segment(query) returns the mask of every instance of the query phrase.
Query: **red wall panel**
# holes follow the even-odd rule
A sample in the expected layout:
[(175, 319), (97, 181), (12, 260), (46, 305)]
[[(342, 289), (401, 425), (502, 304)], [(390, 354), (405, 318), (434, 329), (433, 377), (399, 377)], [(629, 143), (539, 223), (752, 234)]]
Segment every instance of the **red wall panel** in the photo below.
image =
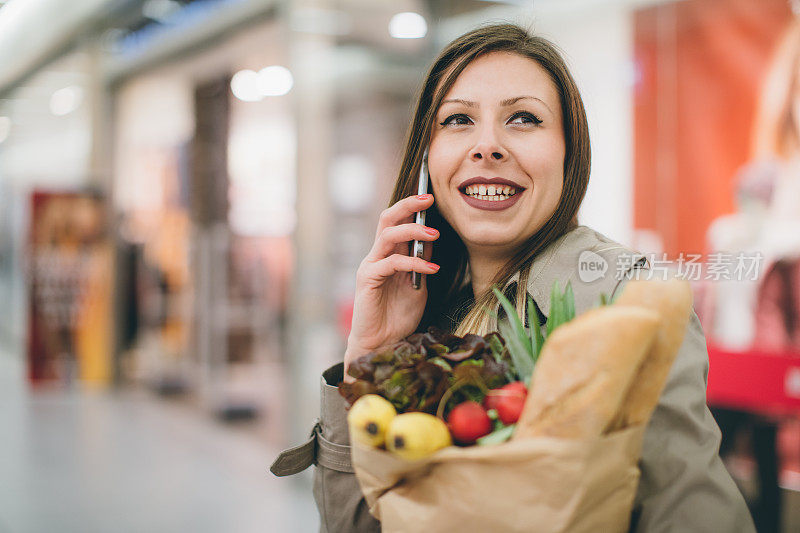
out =
[(636, 11), (634, 18), (634, 48), (638, 74), (634, 100), (634, 228), (655, 230), (663, 238), (665, 251), (674, 256), (681, 252), (694, 253), (705, 251), (705, 233), (713, 218), (733, 211), (734, 181), (737, 171), (750, 157), (751, 130), (760, 86), (773, 49), (792, 16), (786, 0), (686, 0)]

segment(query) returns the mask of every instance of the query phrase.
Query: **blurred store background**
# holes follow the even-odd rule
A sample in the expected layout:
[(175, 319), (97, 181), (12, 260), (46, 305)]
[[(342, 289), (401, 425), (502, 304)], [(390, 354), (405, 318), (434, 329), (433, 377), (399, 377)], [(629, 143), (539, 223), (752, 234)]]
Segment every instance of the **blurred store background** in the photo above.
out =
[(304, 440), (316, 417), (320, 371), (343, 357), (357, 266), (371, 245), (378, 213), (384, 208), (395, 177), (415, 92), (435, 52), (454, 37), (484, 22), (513, 20), (552, 40), (563, 49), (586, 102), (593, 145), (592, 175), (581, 222), (693, 276), (697, 310), (706, 331), (711, 361), (708, 399), (723, 430), (723, 454), (763, 532), (800, 531), (800, 24), (800, 1), (770, 0), (0, 0), (0, 512), (0, 532), (180, 531), (316, 531), (318, 524), (308, 473), (295, 479), (274, 479), (267, 470), (279, 449)]

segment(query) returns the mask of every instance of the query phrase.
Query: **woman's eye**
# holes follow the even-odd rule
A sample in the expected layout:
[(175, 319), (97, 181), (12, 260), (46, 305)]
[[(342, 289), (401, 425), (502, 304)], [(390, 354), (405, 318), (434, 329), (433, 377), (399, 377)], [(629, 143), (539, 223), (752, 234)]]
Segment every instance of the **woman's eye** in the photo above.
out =
[(542, 121), (541, 119), (531, 113), (527, 112), (518, 112), (511, 116), (508, 123), (517, 124), (532, 124), (539, 125)]
[(471, 123), (471, 119), (467, 115), (463, 114), (455, 114), (448, 117), (442, 122), (440, 123), (442, 126), (453, 125), (467, 125)]

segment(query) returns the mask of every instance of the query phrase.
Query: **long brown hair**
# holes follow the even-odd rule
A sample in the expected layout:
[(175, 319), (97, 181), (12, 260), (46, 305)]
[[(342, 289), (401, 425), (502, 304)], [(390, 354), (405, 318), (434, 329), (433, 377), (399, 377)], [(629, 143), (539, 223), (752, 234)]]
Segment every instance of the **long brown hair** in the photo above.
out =
[[(559, 94), (565, 135), (564, 183), (561, 197), (554, 213), (494, 277), (491, 284), (503, 287), (516, 272), (520, 272), (519, 289), (515, 299), (518, 313), (523, 314), (528, 274), (533, 258), (547, 246), (577, 224), (577, 213), (587, 188), (590, 169), (590, 142), (584, 106), (576, 84), (556, 47), (544, 38), (530, 34), (520, 27), (512, 24), (492, 24), (470, 31), (447, 45), (431, 66), (419, 93), (413, 119), (408, 132), (405, 153), (389, 205), (416, 193), (419, 169), (425, 148), (430, 141), (434, 118), (443, 99), (459, 75), (472, 60), (491, 52), (511, 52), (534, 60), (548, 72)], [(434, 205), (428, 210), (426, 224), (440, 230), (440, 237), (433, 245), (433, 261), (442, 267), (436, 275), (427, 277), (428, 298), (421, 326), (435, 322), (447, 302), (463, 284), (468, 266), (468, 257), (465, 245)], [(469, 332), (486, 334), (492, 323), (485, 310), (497, 308), (497, 299), (489, 289), (478, 297), (457, 330), (460, 335)]]

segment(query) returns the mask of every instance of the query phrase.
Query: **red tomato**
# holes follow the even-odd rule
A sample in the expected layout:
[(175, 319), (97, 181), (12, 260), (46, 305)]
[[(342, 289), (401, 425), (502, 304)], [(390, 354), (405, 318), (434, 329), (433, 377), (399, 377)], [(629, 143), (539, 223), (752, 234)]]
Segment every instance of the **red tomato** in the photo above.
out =
[(499, 400), (501, 393), (499, 388), (497, 389), (491, 389), (486, 395), (483, 402), (483, 406), (487, 411), (492, 409), (496, 409), (497, 405), (497, 401)]
[(496, 409), (498, 414), (498, 418), (506, 425), (512, 424), (517, 422), (523, 410), (526, 399), (524, 396), (516, 395), (501, 398), (498, 400)]
[(504, 390), (520, 394), (520, 395), (525, 396), (527, 395), (527, 389), (523, 382), (518, 381), (507, 384), (500, 389)]
[(448, 421), (449, 428), (454, 439), (460, 443), (465, 444), (472, 444), (479, 438), (491, 432), (492, 423), (483, 407), (475, 401), (467, 401), (458, 405), (451, 410)]
[(483, 404), (487, 410), (493, 409), (497, 410), (499, 401), (503, 398), (520, 396), (524, 399), (527, 394), (527, 390), (523, 382), (517, 381), (505, 385), (500, 388), (490, 390), (485, 397)]

